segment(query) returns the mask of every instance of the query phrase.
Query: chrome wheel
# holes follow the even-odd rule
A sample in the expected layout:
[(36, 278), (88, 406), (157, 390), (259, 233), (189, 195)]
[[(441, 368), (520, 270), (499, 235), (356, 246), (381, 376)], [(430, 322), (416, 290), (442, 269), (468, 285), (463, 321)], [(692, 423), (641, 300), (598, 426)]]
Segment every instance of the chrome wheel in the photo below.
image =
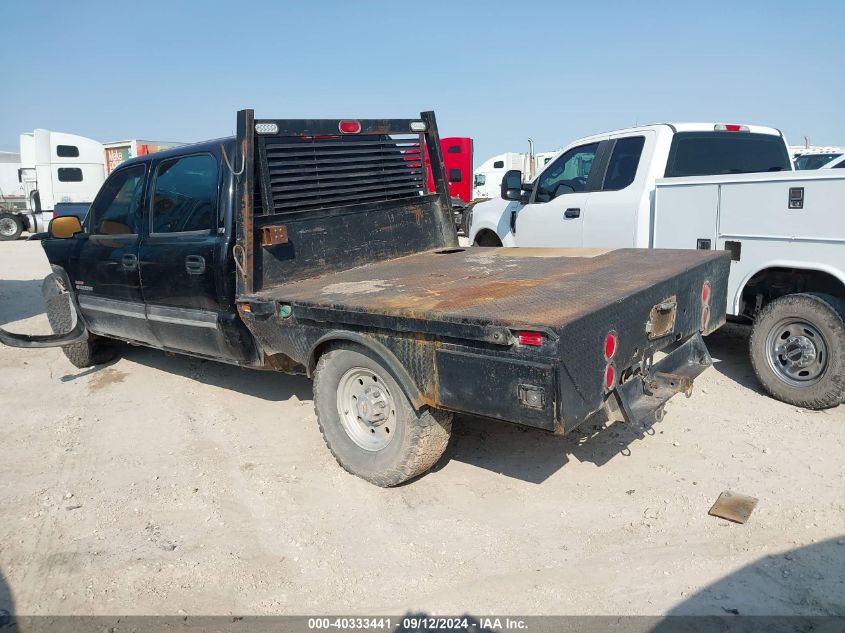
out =
[(18, 230), (18, 224), (13, 218), (9, 217), (2, 217), (0, 220), (0, 236), (7, 237), (11, 237), (17, 234)]
[(819, 381), (824, 375), (828, 361), (828, 345), (818, 328), (807, 321), (792, 318), (781, 320), (768, 333), (766, 344), (768, 364), (778, 379), (793, 387), (806, 387)]
[(337, 393), (337, 405), (342, 425), (347, 435), (361, 448), (370, 451), (381, 451), (392, 441), (396, 428), (396, 406), (393, 398), (383, 380), (372, 370), (361, 367), (353, 367), (344, 373), (338, 384)]

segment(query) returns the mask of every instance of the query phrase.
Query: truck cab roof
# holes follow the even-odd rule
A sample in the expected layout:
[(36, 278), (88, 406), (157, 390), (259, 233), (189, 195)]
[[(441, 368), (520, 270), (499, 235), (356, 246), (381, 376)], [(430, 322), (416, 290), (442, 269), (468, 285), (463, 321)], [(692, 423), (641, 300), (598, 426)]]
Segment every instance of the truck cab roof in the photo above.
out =
[[(668, 122), (651, 124), (619, 129), (580, 138), (569, 144), (603, 140), (617, 136), (647, 131), (668, 132), (674, 133), (723, 131), (728, 132), (746, 132), (758, 134), (763, 134), (782, 137), (781, 131), (773, 127), (743, 124), (706, 123), (701, 122)], [(723, 130), (720, 126), (727, 128)], [(734, 127), (739, 128), (734, 131)]]

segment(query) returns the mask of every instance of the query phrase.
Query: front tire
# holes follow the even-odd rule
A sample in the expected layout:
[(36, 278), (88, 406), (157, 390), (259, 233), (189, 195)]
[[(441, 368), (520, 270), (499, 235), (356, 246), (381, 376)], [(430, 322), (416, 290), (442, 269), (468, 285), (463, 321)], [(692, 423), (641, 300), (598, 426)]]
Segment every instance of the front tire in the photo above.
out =
[(18, 215), (7, 213), (0, 213), (0, 241), (13, 241), (19, 238), (23, 230), (23, 223), (21, 219)]
[(452, 414), (427, 408), (416, 411), (399, 385), (377, 356), (365, 347), (333, 348), (320, 357), (314, 376), (314, 399), (318, 423), (326, 444), (341, 467), (353, 474), (381, 487), (395, 486), (424, 473), (434, 465), (446, 449), (451, 431)]
[[(47, 315), (51, 328), (56, 335), (68, 332), (73, 328), (73, 322), (71, 308), (66, 298), (61, 295), (67, 293), (56, 274), (46, 276), (42, 285), (42, 293), (45, 298), (45, 306)], [(115, 342), (93, 335), (89, 333), (87, 339), (70, 345), (63, 346), (62, 351), (71, 363), (76, 367), (81, 369), (104, 363), (113, 359), (116, 354)]]
[(838, 298), (823, 294), (804, 293), (787, 295), (773, 301), (764, 307), (755, 319), (750, 340), (750, 354), (753, 368), (764, 389), (776, 399), (808, 409), (826, 409), (839, 405), (845, 396), (845, 302)]

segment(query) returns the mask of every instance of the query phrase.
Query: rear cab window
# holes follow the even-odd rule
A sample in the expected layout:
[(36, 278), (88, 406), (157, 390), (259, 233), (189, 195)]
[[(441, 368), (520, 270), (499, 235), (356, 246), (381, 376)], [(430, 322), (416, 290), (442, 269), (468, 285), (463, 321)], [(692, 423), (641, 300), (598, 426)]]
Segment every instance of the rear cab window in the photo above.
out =
[(702, 176), (765, 172), (790, 171), (791, 165), (789, 155), (782, 137), (774, 135), (745, 132), (678, 132), (674, 136), (664, 177)]

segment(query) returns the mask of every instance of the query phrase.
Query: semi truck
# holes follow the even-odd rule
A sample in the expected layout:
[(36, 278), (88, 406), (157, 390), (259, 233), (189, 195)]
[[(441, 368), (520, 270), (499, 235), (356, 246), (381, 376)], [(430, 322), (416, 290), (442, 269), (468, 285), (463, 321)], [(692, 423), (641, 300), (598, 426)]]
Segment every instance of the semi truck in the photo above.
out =
[(20, 135), (20, 166), (18, 178), (23, 191), (26, 208), (0, 214), (0, 240), (16, 240), (24, 230), (32, 232), (43, 232), (52, 218), (55, 204), (59, 202), (90, 202), (104, 181), (105, 177), (102, 146), (99, 142), (77, 135), (40, 129)]
[(28, 335), (0, 329), (0, 343), (20, 347), (60, 346), (75, 367), (89, 367), (112, 357), (122, 341), (260, 370), (305, 374), (313, 377), (316, 418), (329, 450), (344, 469), (379, 486), (394, 486), (427, 471), (446, 450), (453, 413), (464, 412), (564, 434), (592, 420), (655, 421), (672, 396), (691, 393), (693, 380), (712, 363), (701, 337), (724, 323), (730, 255), (721, 251), (472, 249), (459, 248), (434, 112), (407, 119), (255, 119), (252, 109), (238, 112), (235, 137), (177, 148), (127, 160), (109, 175), (82, 224), (76, 216), (54, 218), (42, 243), (52, 271), (42, 286), (53, 335)]

